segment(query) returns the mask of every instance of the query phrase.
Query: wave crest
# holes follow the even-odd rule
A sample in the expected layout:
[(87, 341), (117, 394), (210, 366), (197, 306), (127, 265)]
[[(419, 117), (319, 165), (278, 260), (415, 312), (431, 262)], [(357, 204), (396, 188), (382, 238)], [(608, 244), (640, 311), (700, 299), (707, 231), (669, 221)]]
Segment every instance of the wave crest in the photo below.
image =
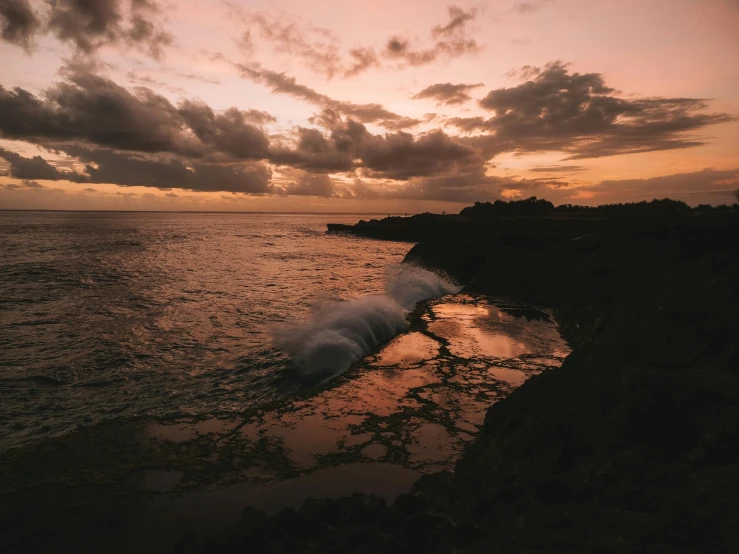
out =
[(408, 328), (407, 314), (421, 301), (460, 291), (460, 287), (439, 275), (418, 267), (405, 264), (389, 268), (385, 280), (385, 294), (365, 296), (355, 299), (314, 306), (308, 324), (284, 326), (273, 329), (273, 339), (276, 345), (291, 355), (302, 373), (327, 378), (346, 371), (353, 363), (374, 352), (390, 339)]

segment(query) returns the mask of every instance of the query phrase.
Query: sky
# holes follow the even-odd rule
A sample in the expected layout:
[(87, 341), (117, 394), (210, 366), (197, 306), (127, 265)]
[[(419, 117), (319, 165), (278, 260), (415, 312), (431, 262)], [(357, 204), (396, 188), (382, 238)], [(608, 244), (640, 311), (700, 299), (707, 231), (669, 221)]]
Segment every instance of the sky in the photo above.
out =
[(476, 201), (538, 197), (554, 202), (590, 205), (671, 197), (693, 205), (731, 203), (739, 176), (739, 0), (495, 0), (486, 2), (285, 0), (213, 1), (119, 0), (0, 0), (0, 209), (161, 210), (375, 212), (455, 211)]

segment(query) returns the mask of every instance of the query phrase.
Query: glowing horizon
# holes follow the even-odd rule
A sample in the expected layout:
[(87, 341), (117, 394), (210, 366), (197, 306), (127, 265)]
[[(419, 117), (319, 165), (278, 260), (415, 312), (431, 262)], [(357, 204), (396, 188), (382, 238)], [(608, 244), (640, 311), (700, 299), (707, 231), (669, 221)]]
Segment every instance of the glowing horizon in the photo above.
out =
[(560, 203), (592, 204), (669, 197), (692, 203), (728, 203), (739, 186), (739, 40), (739, 2), (732, 0), (587, 3), (581, 0), (500, 1), (471, 3), (377, 1), (361, 6), (329, 1), (181, 2), (176, 6), (144, 0), (61, 1), (53, 9), (45, 2), (11, 0), (0, 9), (2, 71), (0, 75), (0, 209), (82, 209), (382, 213), (456, 210), (475, 201), (536, 196)]

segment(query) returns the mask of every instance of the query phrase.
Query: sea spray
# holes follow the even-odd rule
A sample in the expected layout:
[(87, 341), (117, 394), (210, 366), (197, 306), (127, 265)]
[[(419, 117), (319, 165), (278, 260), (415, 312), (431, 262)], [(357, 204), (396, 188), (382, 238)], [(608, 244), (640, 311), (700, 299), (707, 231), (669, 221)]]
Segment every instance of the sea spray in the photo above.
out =
[(459, 291), (460, 287), (441, 276), (415, 266), (403, 264), (390, 267), (385, 276), (385, 294), (366, 296), (350, 300), (320, 304), (312, 308), (310, 320), (307, 324), (282, 326), (273, 329), (273, 339), (276, 345), (291, 354), (301, 372), (309, 375), (327, 378), (346, 371), (354, 362), (376, 351), (383, 344), (408, 328), (407, 315), (419, 301), (434, 298)]

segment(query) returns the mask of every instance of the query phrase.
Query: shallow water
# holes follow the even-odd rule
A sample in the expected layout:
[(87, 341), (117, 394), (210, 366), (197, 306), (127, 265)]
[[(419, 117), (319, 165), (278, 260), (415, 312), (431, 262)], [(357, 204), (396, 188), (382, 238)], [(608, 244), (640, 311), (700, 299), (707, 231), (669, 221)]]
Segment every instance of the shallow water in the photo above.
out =
[[(214, 485), (204, 488), (188, 481), (203, 470), (183, 471), (175, 464), (168, 470), (143, 469), (134, 474), (130, 484), (142, 490), (159, 492), (138, 517), (157, 527), (157, 537), (168, 548), (189, 529), (202, 537), (234, 522), (246, 505), (273, 513), (283, 508), (299, 506), (305, 498), (334, 497), (359, 492), (378, 495), (391, 503), (397, 495), (408, 492), (419, 475), (453, 468), (465, 445), (474, 439), (491, 404), (504, 397), (530, 377), (561, 364), (569, 350), (549, 313), (499, 302), (482, 296), (454, 294), (427, 303), (409, 332), (400, 335), (375, 354), (364, 359), (332, 385), (292, 400), (288, 398), (266, 410), (240, 418), (145, 423), (137, 440), (142, 452), (181, 449), (183, 464), (188, 459), (187, 452), (208, 452), (211, 467), (226, 468), (214, 476)], [(141, 543), (130, 535), (130, 547), (141, 551)]]
[(350, 372), (326, 388), (273, 405), (267, 410), (233, 419), (214, 419), (190, 423), (180, 421), (147, 423), (142, 430), (142, 444), (148, 448), (148, 441), (199, 444), (217, 458), (240, 459), (239, 465), (231, 470), (236, 481), (254, 471), (257, 481), (277, 479), (280, 469), (300, 473), (347, 463), (385, 462), (427, 473), (452, 468), (465, 444), (474, 438), (489, 406), (538, 373), (560, 365), (569, 351), (549, 313), (507, 305), (481, 296), (455, 294), (427, 302), (410, 331), (395, 338), (380, 351), (355, 365)]
[(354, 223), (367, 215), (39, 212), (0, 212), (0, 396), (0, 451), (111, 418), (185, 415), (236, 410), (282, 397), (311, 384), (297, 371), (292, 358), (282, 349), (273, 347), (273, 327), (281, 325), (310, 326), (315, 306), (384, 292), (386, 269), (400, 262), (410, 245), (325, 234), (326, 222)]
[[(246, 505), (273, 513), (285, 507), (297, 507), (308, 497), (342, 496), (357, 491), (380, 496), (389, 502), (408, 490), (420, 475), (453, 468), (463, 449), (477, 435), (489, 406), (540, 372), (560, 365), (569, 351), (549, 313), (480, 296), (465, 294), (451, 294), (422, 303), (409, 317), (410, 328), (333, 379), (268, 403), (246, 403), (242, 410), (203, 409), (184, 416), (169, 412), (138, 418), (125, 417), (83, 429), (33, 449), (7, 453), (8, 474), (21, 491), (13, 501), (21, 507), (31, 503), (37, 490), (48, 491), (58, 511), (71, 514), (63, 529), (71, 544), (85, 544), (88, 552), (168, 552), (187, 531), (203, 537), (235, 522)], [(292, 325), (317, 327), (316, 311), (310, 309)], [(409, 281), (434, 285), (435, 280), (413, 274)], [(119, 524), (110, 528), (101, 524), (101, 519), (113, 517)], [(303, 375), (306, 369), (287, 365), (286, 372)], [(363, 309), (348, 311), (363, 318)], [(355, 343), (365, 342), (360, 333)]]

